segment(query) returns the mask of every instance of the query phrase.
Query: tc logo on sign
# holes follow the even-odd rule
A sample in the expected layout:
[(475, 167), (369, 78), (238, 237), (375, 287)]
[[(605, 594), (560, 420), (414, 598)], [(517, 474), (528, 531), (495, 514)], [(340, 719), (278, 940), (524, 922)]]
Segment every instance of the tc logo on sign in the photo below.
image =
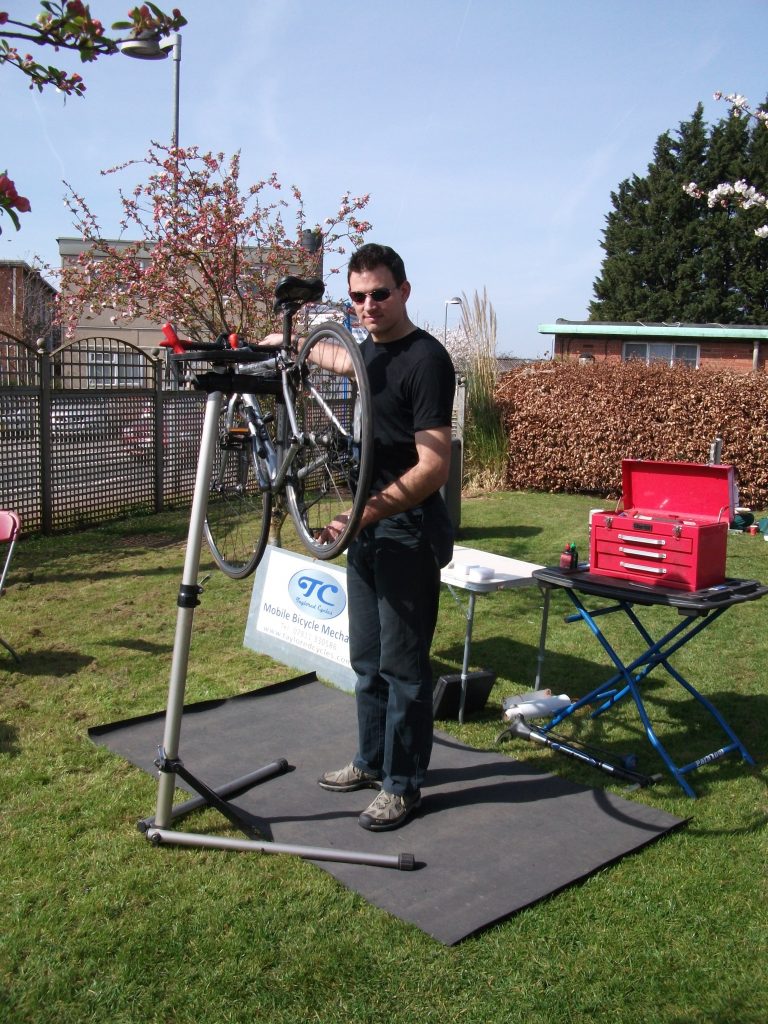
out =
[(288, 586), (288, 594), (293, 603), (302, 611), (311, 612), (318, 618), (329, 619), (334, 618), (343, 612), (346, 605), (346, 596), (343, 588), (332, 575), (314, 569), (311, 574), (305, 571), (298, 572), (291, 577)]

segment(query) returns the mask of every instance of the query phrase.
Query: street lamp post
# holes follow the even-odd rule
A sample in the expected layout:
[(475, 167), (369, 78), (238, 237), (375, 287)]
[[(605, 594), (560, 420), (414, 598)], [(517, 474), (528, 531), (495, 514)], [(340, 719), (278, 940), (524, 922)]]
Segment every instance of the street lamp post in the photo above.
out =
[[(177, 32), (161, 38), (155, 34), (149, 33), (139, 38), (126, 40), (118, 44), (120, 51), (126, 55), (141, 60), (165, 60), (171, 52), (173, 63), (173, 114), (171, 142), (175, 160), (176, 174), (173, 185), (174, 207), (176, 203), (178, 180), (179, 112), (181, 45), (181, 35)], [(162, 425), (158, 416), (156, 422), (155, 451), (162, 451)], [(157, 489), (162, 493), (162, 460), (157, 459)], [(166, 373), (170, 373), (168, 357), (171, 352), (165, 348), (165, 365)], [(177, 230), (176, 219), (174, 215), (173, 232)]]
[(148, 60), (162, 60), (167, 58), (170, 52), (172, 56), (174, 69), (173, 78), (173, 117), (172, 144), (173, 148), (178, 148), (179, 132), (179, 105), (180, 83), (181, 35), (177, 32), (161, 39), (154, 36), (144, 38), (130, 39), (118, 44), (120, 51), (126, 55), (137, 59)]
[(462, 305), (462, 299), (455, 296), (445, 301), (445, 311), (444, 334), (444, 345), (447, 345), (447, 331), (448, 309), (448, 305)]

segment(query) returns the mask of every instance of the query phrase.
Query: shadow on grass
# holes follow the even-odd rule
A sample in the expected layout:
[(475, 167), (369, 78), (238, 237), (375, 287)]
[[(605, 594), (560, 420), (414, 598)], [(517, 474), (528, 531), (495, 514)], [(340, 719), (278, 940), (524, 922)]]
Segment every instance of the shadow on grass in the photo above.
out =
[(112, 569), (87, 570), (80, 572), (64, 571), (52, 571), (44, 572), (37, 569), (19, 574), (16, 581), (16, 587), (20, 590), (26, 589), (31, 586), (58, 583), (90, 583), (119, 578), (127, 578), (160, 577), (170, 575), (178, 577), (181, 573), (182, 567), (181, 563), (170, 566), (156, 566), (148, 568), (139, 569), (131, 567), (124, 570)]
[(106, 641), (101, 641), (102, 646), (131, 650), (152, 655), (166, 654), (173, 651), (173, 644), (158, 644), (143, 640), (131, 638), (125, 638)]
[(43, 650), (20, 654), (20, 661), (15, 667), (15, 671), (22, 675), (31, 676), (49, 676), (57, 678), (64, 678), (76, 674), (94, 661), (94, 657), (71, 652), (56, 650)]
[(18, 730), (13, 726), (8, 723), (0, 721), (0, 753), (8, 755), (12, 757), (18, 756), (21, 752), (21, 748), (18, 742), (19, 737)]
[[(493, 637), (471, 642), (471, 668), (492, 671), (499, 676), (520, 680), (523, 690), (533, 689), (537, 671), (538, 645), (526, 644), (504, 637)], [(571, 655), (556, 653), (546, 653), (543, 662), (541, 687), (551, 689), (553, 693), (566, 692), (574, 698), (591, 690), (605, 673), (605, 663)], [(463, 641), (432, 651), (433, 664), (437, 675), (456, 672), (455, 664), (463, 665), (464, 645)]]

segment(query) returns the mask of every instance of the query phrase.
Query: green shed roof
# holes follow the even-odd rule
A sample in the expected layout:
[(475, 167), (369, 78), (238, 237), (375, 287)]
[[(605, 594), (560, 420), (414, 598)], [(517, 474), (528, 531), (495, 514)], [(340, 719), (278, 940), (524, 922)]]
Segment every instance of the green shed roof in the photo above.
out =
[(540, 324), (537, 329), (539, 333), (554, 335), (589, 335), (595, 337), (605, 336), (674, 337), (762, 340), (768, 340), (768, 326), (744, 325), (664, 323), (650, 324), (637, 322), (613, 323), (581, 321), (571, 321), (559, 319), (553, 324)]

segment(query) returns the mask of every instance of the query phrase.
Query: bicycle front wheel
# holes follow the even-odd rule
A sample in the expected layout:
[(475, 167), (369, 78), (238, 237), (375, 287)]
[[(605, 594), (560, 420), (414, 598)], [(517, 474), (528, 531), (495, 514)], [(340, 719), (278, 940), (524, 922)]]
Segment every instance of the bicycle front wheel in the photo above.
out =
[[(288, 510), (301, 540), (311, 555), (321, 559), (331, 559), (344, 551), (355, 533), (369, 492), (373, 458), (373, 431), (370, 392), (366, 370), (357, 342), (342, 325), (329, 322), (314, 327), (301, 347), (296, 360), (294, 405), (297, 423), (299, 448), (292, 462), (285, 489)], [(322, 530), (340, 513), (349, 513), (343, 532), (331, 542), (320, 541)]]
[(214, 460), (204, 532), (206, 540), (216, 564), (227, 576), (237, 579), (245, 578), (252, 573), (260, 562), (268, 540), (272, 504), (271, 493), (261, 485), (259, 459), (243, 416), (242, 404), (237, 400), (233, 408), (223, 410), (218, 449)]

